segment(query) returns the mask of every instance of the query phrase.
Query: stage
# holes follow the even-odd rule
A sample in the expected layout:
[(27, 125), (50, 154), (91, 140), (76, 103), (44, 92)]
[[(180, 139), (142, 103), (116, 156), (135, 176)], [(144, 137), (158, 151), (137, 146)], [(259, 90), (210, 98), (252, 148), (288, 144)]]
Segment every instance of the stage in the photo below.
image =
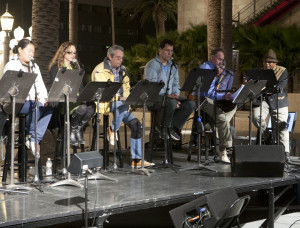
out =
[[(102, 227), (102, 223), (107, 218), (113, 215), (132, 211), (136, 211), (187, 202), (200, 197), (205, 194), (228, 187), (233, 187), (239, 193), (255, 190), (264, 189), (268, 189), (270, 194), (269, 203), (271, 203), (269, 209), (269, 216), (274, 216), (272, 205), (274, 206), (274, 188), (299, 183), (299, 178), (297, 179), (293, 173), (285, 173), (283, 178), (241, 177), (231, 177), (231, 170), (230, 165), (222, 163), (216, 163), (212, 162), (208, 167), (216, 171), (216, 172), (202, 170), (176, 171), (170, 168), (161, 168), (157, 169), (149, 176), (123, 172), (126, 171), (134, 171), (129, 165), (129, 152), (124, 152), (125, 158), (124, 169), (117, 172), (108, 173), (104, 174), (117, 180), (117, 182), (105, 180), (88, 180), (88, 200), (89, 218), (95, 218), (94, 226)], [(42, 192), (34, 188), (26, 194), (16, 193), (6, 193), (0, 192), (0, 227), (39, 227), (84, 220), (85, 196), (85, 189), (71, 186), (50, 187), (49, 184), (42, 184)], [(197, 165), (195, 152), (192, 156), (192, 162), (186, 160), (187, 152), (185, 148), (179, 151), (174, 151), (174, 164), (180, 165), (182, 169)], [(155, 152), (154, 163), (159, 164), (163, 158), (163, 152)], [(51, 176), (44, 179), (49, 180), (53, 179)], [(91, 226), (91, 220), (89, 220), (89, 226)], [(84, 180), (79, 183), (85, 184)], [(31, 174), (34, 169), (30, 169)]]

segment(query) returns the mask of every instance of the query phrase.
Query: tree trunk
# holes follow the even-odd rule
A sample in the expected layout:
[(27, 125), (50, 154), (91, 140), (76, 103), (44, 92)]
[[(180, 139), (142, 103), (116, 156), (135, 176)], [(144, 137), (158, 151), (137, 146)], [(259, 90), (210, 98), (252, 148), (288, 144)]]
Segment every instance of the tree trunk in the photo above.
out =
[(50, 87), (50, 83), (48, 71), (48, 66), (58, 47), (59, 39), (59, 20), (60, 0), (32, 0), (32, 40), (34, 43), (36, 48), (35, 57), (35, 62), (39, 65), (46, 87), (48, 88)]
[(226, 68), (232, 70), (232, 0), (221, 0), (221, 46), (224, 50), (226, 62)]
[(207, 17), (207, 37), (208, 55), (209, 58), (211, 50), (215, 49), (216, 48), (220, 48), (221, 44), (221, 31), (220, 27), (221, 23), (221, 4), (220, 0), (207, 0), (208, 4)]
[(69, 0), (69, 41), (73, 42), (77, 47), (78, 39), (78, 5), (77, 0)]
[(114, 0), (111, 0), (111, 20), (112, 36), (112, 45), (115, 45), (115, 31), (114, 16)]

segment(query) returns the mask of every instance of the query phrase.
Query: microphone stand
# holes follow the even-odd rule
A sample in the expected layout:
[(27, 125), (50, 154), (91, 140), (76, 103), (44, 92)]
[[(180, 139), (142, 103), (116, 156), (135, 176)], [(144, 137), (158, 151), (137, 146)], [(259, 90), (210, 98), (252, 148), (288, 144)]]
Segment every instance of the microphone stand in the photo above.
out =
[[(159, 115), (159, 125), (161, 129), (163, 124), (164, 138), (164, 145), (165, 147), (164, 160), (161, 165), (152, 166), (152, 168), (171, 168), (176, 172), (178, 171), (173, 167), (181, 167), (178, 165), (173, 164), (172, 158), (172, 154), (171, 149), (172, 151), (172, 145), (168, 139), (168, 137), (171, 141), (169, 134), (168, 135), (168, 130), (166, 125), (166, 121), (165, 117), (166, 111), (165, 107), (167, 98), (168, 96), (168, 91), (170, 90), (169, 85), (169, 84), (171, 77), (172, 67), (174, 66), (176, 67), (173, 61), (172, 62), (169, 74), (167, 83), (167, 87), (165, 93), (163, 97), (161, 108)], [(163, 122), (162, 124), (162, 120), (163, 118)]]

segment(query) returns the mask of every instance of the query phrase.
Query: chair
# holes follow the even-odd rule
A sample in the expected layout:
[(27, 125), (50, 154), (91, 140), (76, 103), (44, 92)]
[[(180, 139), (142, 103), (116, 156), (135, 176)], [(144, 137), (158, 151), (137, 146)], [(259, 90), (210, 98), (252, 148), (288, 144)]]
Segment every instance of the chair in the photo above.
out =
[(220, 220), (215, 224), (214, 228), (230, 228), (234, 226), (241, 227), (239, 222), (239, 218), (243, 211), (244, 211), (250, 200), (250, 196), (248, 195), (246, 195), (236, 200), (226, 211)]
[[(99, 133), (99, 138), (102, 138), (103, 140), (103, 166), (105, 170), (108, 167), (109, 163), (109, 143), (107, 139), (107, 129), (109, 126), (109, 115), (103, 115), (103, 132)], [(91, 151), (94, 151), (96, 146), (97, 132), (97, 122), (96, 115), (95, 115), (92, 120), (93, 133), (91, 147)], [(117, 143), (117, 151), (119, 158), (119, 164), (120, 168), (123, 168), (124, 167), (123, 160), (121, 144), (120, 139), (120, 135), (118, 130), (117, 133), (116, 131), (118, 139)], [(127, 140), (127, 136), (126, 135), (125, 140)]]
[[(167, 150), (167, 158), (170, 163), (173, 164), (172, 144), (172, 139), (169, 139), (168, 141), (167, 148), (165, 148), (164, 141), (163, 139), (159, 138), (159, 132), (155, 129), (157, 121), (157, 118), (158, 112), (153, 110), (149, 110), (151, 111), (151, 124), (149, 138), (149, 146), (148, 161), (152, 162), (153, 156), (153, 151), (156, 150)], [(181, 139), (179, 142), (180, 142), (181, 145)]]

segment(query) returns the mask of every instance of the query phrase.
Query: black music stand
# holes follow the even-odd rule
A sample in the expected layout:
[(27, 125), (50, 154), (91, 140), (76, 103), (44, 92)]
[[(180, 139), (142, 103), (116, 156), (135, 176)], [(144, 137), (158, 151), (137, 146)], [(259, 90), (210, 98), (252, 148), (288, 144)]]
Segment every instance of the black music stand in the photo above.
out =
[(261, 95), (261, 93), (267, 82), (266, 80), (259, 80), (253, 81), (255, 80), (250, 80), (244, 85), (242, 85), (240, 89), (234, 94), (233, 93), (234, 100), (233, 98), (233, 103), (240, 104), (244, 104), (250, 101), (250, 107), (249, 126), (249, 145), (251, 145), (252, 131), (252, 118), (253, 100), (257, 98), (257, 97)]
[[(58, 72), (50, 90), (48, 98), (48, 101), (53, 102), (66, 102), (66, 120), (67, 132), (66, 130), (67, 138), (67, 166), (71, 165), (70, 164), (70, 123), (69, 102), (76, 102), (78, 92), (84, 75), (84, 71), (75, 69), (71, 70), (65, 68), (61, 68)], [(61, 180), (57, 182), (50, 185), (51, 186), (70, 185), (82, 188), (83, 186), (78, 182), (72, 179), (71, 178), (71, 174), (67, 171), (65, 161), (65, 153), (63, 153), (63, 165), (62, 174), (67, 176), (66, 180)]]
[[(206, 170), (216, 172), (213, 170), (208, 168), (201, 164), (201, 137), (202, 133), (204, 130), (203, 124), (201, 119), (200, 108), (200, 97), (201, 93), (207, 93), (214, 78), (213, 72), (214, 71), (209, 69), (193, 68), (190, 72), (181, 90), (183, 91), (187, 91), (192, 92), (192, 91), (197, 92), (198, 101), (197, 105), (198, 109), (197, 128), (198, 142), (197, 141), (198, 146), (198, 150), (197, 159), (198, 164), (195, 166), (183, 169), (180, 169), (180, 171), (189, 170)], [(208, 155), (206, 153), (205, 157), (205, 160), (207, 160)], [(206, 161), (205, 164), (209, 164)]]
[[(260, 126), (261, 126), (262, 120), (261, 118), (262, 114), (262, 108), (261, 104), (264, 98), (263, 94), (272, 94), (277, 93), (277, 115), (276, 122), (277, 132), (276, 130), (277, 136), (277, 143), (279, 146), (279, 124), (278, 117), (279, 119), (278, 112), (279, 111), (278, 104), (278, 85), (277, 87), (278, 82), (274, 72), (272, 69), (254, 69), (250, 70), (246, 70), (246, 78), (253, 80), (267, 80), (266, 87), (262, 92), (262, 94), (260, 97), (261, 100), (260, 105)], [(261, 127), (259, 129), (259, 145), (261, 145), (261, 137), (262, 133), (261, 131)]]
[[(142, 140), (141, 145), (142, 143), (142, 165), (140, 169), (137, 170), (143, 174), (150, 175), (150, 173), (154, 171), (153, 170), (144, 168), (145, 146), (145, 118), (146, 104), (150, 105), (154, 103), (156, 98), (163, 87), (165, 83), (157, 82), (151, 82), (147, 80), (141, 80), (134, 86), (130, 94), (126, 100), (124, 104), (129, 105), (142, 105), (143, 107), (142, 129)], [(166, 158), (166, 153), (165, 155), (165, 160)]]
[[(99, 126), (100, 122), (99, 113), (99, 106), (100, 102), (110, 102), (113, 98), (114, 96), (120, 88), (122, 84), (123, 83), (117, 82), (113, 82), (110, 81), (106, 82), (91, 82), (87, 83), (77, 100), (77, 102), (90, 101), (97, 101), (97, 118), (96, 122), (97, 126), (97, 132), (96, 136), (97, 142), (97, 147), (96, 151), (100, 152), (99, 135)], [(117, 181), (116, 179), (110, 178), (98, 172), (97, 173), (89, 177), (89, 179), (105, 179), (113, 181)], [(115, 167), (116, 165), (116, 152), (114, 149), (114, 153)], [(106, 149), (104, 147), (104, 153), (106, 153)], [(104, 165), (105, 163), (107, 161), (104, 161)], [(106, 154), (104, 157), (106, 158)]]
[[(12, 112), (11, 135), (11, 148), (10, 175), (11, 179), (10, 180), (10, 184), (5, 187), (7, 189), (0, 189), (0, 191), (16, 192), (13, 190), (30, 190), (31, 188), (19, 185), (15, 185), (13, 175), (14, 177), (14, 152), (15, 140), (14, 136), (15, 130), (15, 115), (16, 117), (15, 108), (15, 103), (24, 103), (27, 96), (31, 88), (35, 81), (37, 74), (33, 73), (29, 73), (21, 71), (17, 71), (7, 70), (1, 79), (0, 102), (12, 102)], [(36, 170), (38, 169), (37, 162), (35, 162)], [(35, 156), (35, 160), (37, 160), (37, 156)]]

